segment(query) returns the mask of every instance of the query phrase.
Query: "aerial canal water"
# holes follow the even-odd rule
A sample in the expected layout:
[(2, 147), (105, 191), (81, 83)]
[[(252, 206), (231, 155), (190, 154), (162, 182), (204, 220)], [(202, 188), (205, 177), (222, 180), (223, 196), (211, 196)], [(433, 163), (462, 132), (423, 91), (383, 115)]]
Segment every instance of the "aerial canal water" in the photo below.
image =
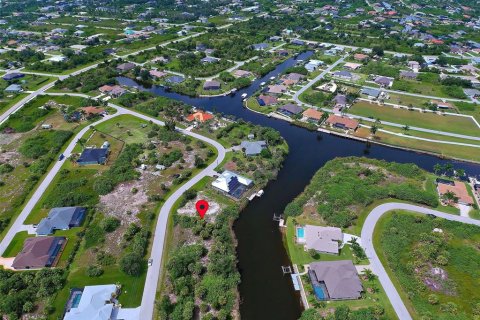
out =
[[(290, 264), (277, 223), (272, 220), (273, 213), (282, 214), (285, 206), (304, 189), (315, 172), (328, 161), (337, 157), (360, 156), (404, 163), (414, 163), (431, 172), (435, 163), (443, 163), (447, 161), (433, 156), (356, 141), (327, 134), (321, 134), (288, 124), (288, 122), (266, 117), (243, 108), (241, 96), (244, 92), (251, 96), (259, 87), (261, 82), (279, 74), (289, 67), (296, 64), (296, 60), (292, 58), (282, 63), (273, 71), (262, 78), (255, 81), (248, 87), (237, 92), (235, 96), (227, 96), (207, 98), (194, 98), (167, 91), (162, 87), (145, 87), (128, 78), (117, 78), (122, 85), (133, 86), (163, 96), (179, 100), (199, 108), (234, 116), (259, 125), (272, 127), (279, 131), (289, 144), (290, 151), (276, 180), (271, 182), (265, 189), (265, 194), (251, 202), (241, 214), (233, 227), (238, 241), (237, 253), (239, 261), (238, 266), (242, 277), (240, 286), (241, 304), (240, 312), (243, 319), (250, 320), (262, 319), (291, 320), (298, 319), (302, 311), (299, 295), (294, 291), (291, 278), (282, 274), (281, 266)], [(469, 174), (480, 175), (480, 165), (453, 161), (454, 168), (462, 168)], [(297, 59), (307, 59), (313, 52), (308, 52), (298, 55)]]

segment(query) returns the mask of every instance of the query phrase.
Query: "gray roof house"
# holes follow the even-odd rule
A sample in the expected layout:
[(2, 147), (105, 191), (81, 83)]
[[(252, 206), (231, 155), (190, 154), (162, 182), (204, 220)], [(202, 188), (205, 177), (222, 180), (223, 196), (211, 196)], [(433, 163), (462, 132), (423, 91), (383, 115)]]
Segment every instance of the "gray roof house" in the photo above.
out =
[(202, 59), (201, 60), (201, 61), (203, 64), (214, 63), (218, 62), (220, 60), (217, 58), (208, 56)]
[(294, 104), (288, 104), (278, 108), (278, 111), (284, 114), (289, 116), (291, 115), (295, 115), (300, 113), (304, 110), (300, 107)]
[(352, 79), (353, 77), (353, 76), (350, 72), (342, 70), (343, 71), (337, 71), (333, 73), (333, 76), (340, 78), (347, 79)]
[(244, 151), (246, 156), (251, 156), (260, 154), (262, 150), (266, 148), (267, 146), (266, 142), (264, 141), (242, 141), (241, 146), (241, 148), (245, 150)]
[(332, 227), (327, 227), (310, 225), (306, 225), (304, 228), (305, 237), (304, 240), (305, 243), (304, 247), (306, 251), (312, 249), (322, 253), (339, 254), (339, 242), (343, 240), (343, 234), (340, 228)]
[(166, 80), (166, 82), (173, 84), (177, 84), (181, 83), (185, 80), (182, 76), (175, 75), (168, 77)]
[(264, 43), (260, 43), (258, 44), (253, 44), (252, 47), (254, 50), (264, 50), (268, 48), (268, 44)]
[(129, 62), (128, 63), (124, 63), (117, 65), (116, 69), (123, 72), (124, 71), (128, 71), (134, 68), (135, 68), (135, 64)]
[(221, 86), (220, 82), (213, 80), (209, 81), (206, 81), (203, 86), (203, 89), (206, 90), (219, 90)]
[(357, 273), (356, 269), (351, 260), (340, 260), (338, 261), (326, 261), (310, 263), (310, 269), (308, 273), (311, 281), (314, 288), (318, 288), (322, 289), (322, 285), (324, 285), (324, 294), (322, 298), (325, 300), (340, 300), (357, 299), (361, 297), (361, 293), (363, 289), (362, 285)]
[(376, 77), (374, 81), (375, 83), (383, 87), (391, 87), (393, 83), (393, 78), (392, 78), (381, 76), (377, 77)]
[(404, 79), (408, 79), (413, 80), (417, 78), (418, 73), (417, 73), (410, 71), (400, 71), (400, 78)]
[(369, 88), (362, 88), (360, 93), (367, 96), (372, 99), (376, 99), (380, 96), (381, 92), (380, 90)]
[(36, 229), (36, 234), (39, 236), (45, 236), (51, 234), (56, 230), (67, 230), (71, 228), (80, 226), (85, 216), (86, 208), (82, 207), (60, 207), (51, 209), (47, 217), (41, 220)]
[(12, 84), (8, 86), (4, 91), (8, 93), (18, 93), (23, 91), (23, 87), (22, 89), (21, 85), (16, 84)]

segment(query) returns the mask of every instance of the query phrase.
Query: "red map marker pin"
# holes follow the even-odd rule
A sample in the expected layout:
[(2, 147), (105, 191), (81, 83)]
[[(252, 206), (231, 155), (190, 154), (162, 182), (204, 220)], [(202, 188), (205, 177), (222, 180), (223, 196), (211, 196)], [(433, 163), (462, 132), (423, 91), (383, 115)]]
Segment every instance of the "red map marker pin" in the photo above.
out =
[(196, 202), (195, 206), (198, 213), (201, 219), (203, 219), (209, 207), (209, 205), (207, 201), (203, 200), (200, 200)]

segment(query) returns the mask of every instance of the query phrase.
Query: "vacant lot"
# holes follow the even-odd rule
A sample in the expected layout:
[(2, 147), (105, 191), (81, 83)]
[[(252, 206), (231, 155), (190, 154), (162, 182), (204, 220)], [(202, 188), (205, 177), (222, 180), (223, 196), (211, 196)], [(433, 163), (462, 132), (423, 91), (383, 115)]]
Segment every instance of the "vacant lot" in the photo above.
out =
[[(480, 239), (480, 227), (440, 219), (421, 216), (408, 212), (398, 211), (382, 218), (377, 226), (374, 241), (378, 253), (382, 262), (403, 299), (414, 318), (420, 318), (427, 315), (431, 319), (473, 319), (479, 311), (480, 294), (477, 289), (480, 284), (480, 276), (478, 266), (480, 262), (480, 254), (478, 250), (478, 243)], [(435, 228), (441, 229), (442, 232), (433, 232)]]
[(468, 135), (473, 136), (477, 136), (480, 134), (480, 130), (472, 120), (464, 117), (440, 115), (431, 113), (423, 113), (416, 111), (412, 111), (373, 104), (361, 101), (353, 105), (348, 112), (353, 114), (380, 120), (406, 125), (442, 131)]

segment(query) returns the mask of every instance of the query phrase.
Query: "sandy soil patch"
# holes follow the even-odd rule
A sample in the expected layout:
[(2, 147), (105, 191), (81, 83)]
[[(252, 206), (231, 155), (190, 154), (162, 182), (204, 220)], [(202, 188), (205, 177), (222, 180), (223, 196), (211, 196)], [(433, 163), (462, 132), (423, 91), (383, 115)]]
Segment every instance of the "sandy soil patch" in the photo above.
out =
[(0, 145), (7, 145), (14, 141), (18, 139), (23, 135), (19, 133), (15, 133), (13, 134), (0, 134)]
[(196, 198), (190, 201), (183, 207), (177, 210), (178, 214), (198, 217), (198, 214), (196, 210), (195, 205), (197, 201), (202, 199), (207, 201), (209, 203), (209, 207), (206, 213), (204, 218), (209, 222), (214, 222), (217, 215), (222, 208), (218, 203), (207, 197), (203, 193), (199, 193)]
[(18, 152), (14, 151), (9, 151), (5, 152), (0, 152), (0, 163), (8, 163), (14, 166), (16, 166), (20, 164), (20, 155)]
[(13, 270), (12, 265), (15, 258), (15, 257), (6, 258), (0, 257), (0, 266), (3, 266), (4, 269)]
[[(128, 224), (137, 222), (138, 218), (136, 216), (141, 210), (143, 205), (148, 202), (148, 197), (145, 185), (153, 175), (145, 173), (142, 173), (140, 179), (119, 184), (114, 190), (114, 191), (106, 195), (100, 197), (99, 209), (106, 215), (113, 216), (119, 219), (124, 223)], [(131, 191), (137, 189), (136, 193)]]

